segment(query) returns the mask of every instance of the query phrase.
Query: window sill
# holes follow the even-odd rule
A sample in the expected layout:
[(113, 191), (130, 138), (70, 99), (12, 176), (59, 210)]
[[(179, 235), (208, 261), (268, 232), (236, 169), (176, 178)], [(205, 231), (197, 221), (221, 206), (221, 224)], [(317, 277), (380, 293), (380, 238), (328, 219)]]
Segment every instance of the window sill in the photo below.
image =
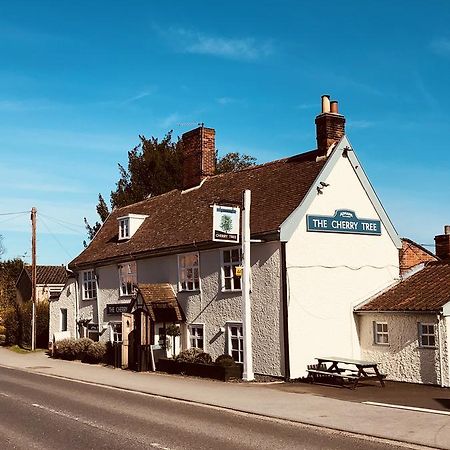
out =
[(242, 289), (222, 289), (221, 292), (224, 293), (242, 293)]
[(373, 345), (377, 347), (390, 347), (390, 344), (388, 343), (374, 343)]
[(431, 350), (436, 350), (439, 348), (436, 346), (427, 346), (419, 345), (418, 349)]
[(183, 289), (179, 289), (178, 292), (179, 293), (196, 294), (200, 294), (201, 290), (200, 289), (190, 290)]
[(97, 299), (97, 297), (92, 297), (94, 298), (82, 298), (82, 301), (96, 301)]

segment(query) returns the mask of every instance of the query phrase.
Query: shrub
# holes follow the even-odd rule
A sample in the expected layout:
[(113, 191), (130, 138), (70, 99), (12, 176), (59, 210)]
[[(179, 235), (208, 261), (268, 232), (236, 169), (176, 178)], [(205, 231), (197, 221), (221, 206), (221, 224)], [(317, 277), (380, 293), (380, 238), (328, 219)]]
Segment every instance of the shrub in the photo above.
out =
[(176, 356), (175, 361), (180, 362), (199, 363), (208, 364), (212, 364), (212, 359), (210, 355), (197, 348), (191, 348), (181, 352)]
[(73, 339), (63, 339), (55, 343), (54, 352), (54, 356), (61, 359), (70, 360), (75, 360), (77, 356), (77, 342)]
[(3, 312), (3, 318), (5, 329), (5, 336), (6, 344), (10, 345), (19, 344), (19, 332), (20, 334), (18, 312), (17, 307), (13, 306), (8, 306), (10, 307), (5, 308)]
[(93, 364), (97, 364), (104, 361), (106, 354), (106, 346), (104, 342), (92, 342), (87, 348), (83, 356), (82, 362), (90, 363)]
[(0, 335), (4, 335), (6, 330), (5, 326), (4, 325), (0, 325)]
[(82, 338), (75, 341), (76, 351), (76, 359), (78, 359), (83, 360), (88, 351), (90, 346), (94, 343), (94, 341), (88, 338)]
[(223, 367), (234, 366), (236, 366), (236, 362), (234, 360), (231, 356), (226, 354), (221, 354), (223, 355), (218, 356), (216, 360), (215, 359), (215, 364)]

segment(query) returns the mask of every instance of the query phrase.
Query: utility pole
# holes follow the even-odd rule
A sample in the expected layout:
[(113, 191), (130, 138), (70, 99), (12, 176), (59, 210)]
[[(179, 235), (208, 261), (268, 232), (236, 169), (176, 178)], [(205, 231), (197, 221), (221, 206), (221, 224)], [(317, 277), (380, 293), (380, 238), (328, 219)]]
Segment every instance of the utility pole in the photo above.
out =
[(247, 381), (254, 380), (252, 349), (251, 305), (250, 298), (250, 272), (251, 268), (250, 255), (250, 247), (251, 243), (250, 232), (250, 219), (251, 193), (250, 189), (243, 192), (243, 205), (242, 228), (242, 249), (243, 265), (242, 288), (243, 312), (243, 354), (244, 358), (243, 379)]
[(32, 292), (32, 322), (31, 345), (31, 349), (33, 352), (36, 348), (36, 280), (37, 275), (36, 260), (36, 217), (37, 211), (35, 207), (32, 207), (31, 213), (32, 233), (32, 265), (31, 270)]

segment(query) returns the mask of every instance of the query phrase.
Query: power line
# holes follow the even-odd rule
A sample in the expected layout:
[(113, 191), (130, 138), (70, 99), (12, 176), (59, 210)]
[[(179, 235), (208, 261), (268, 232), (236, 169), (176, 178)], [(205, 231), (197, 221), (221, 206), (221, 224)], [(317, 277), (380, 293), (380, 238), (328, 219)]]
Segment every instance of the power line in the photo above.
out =
[(0, 216), (11, 215), (27, 214), (31, 212), (30, 210), (26, 211), (12, 212), (4, 213), (0, 213)]
[(61, 248), (67, 255), (69, 258), (69, 259), (73, 257), (56, 237), (52, 231), (50, 229), (44, 218), (41, 217), (41, 221), (44, 226), (52, 237)]
[(57, 219), (42, 213), (40, 213), (40, 217), (49, 219), (56, 224), (72, 232), (81, 235), (85, 235), (79, 230), (77, 230), (63, 223)]

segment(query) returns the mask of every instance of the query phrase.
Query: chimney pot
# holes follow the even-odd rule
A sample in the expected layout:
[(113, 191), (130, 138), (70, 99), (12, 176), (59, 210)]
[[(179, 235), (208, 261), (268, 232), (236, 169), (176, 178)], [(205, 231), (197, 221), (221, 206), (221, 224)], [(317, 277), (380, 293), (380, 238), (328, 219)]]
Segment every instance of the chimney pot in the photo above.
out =
[(450, 235), (450, 225), (445, 225), (444, 228), (444, 234), (446, 235)]
[(322, 95), (322, 113), (329, 113), (330, 111), (330, 96), (328, 95)]
[(338, 109), (338, 101), (331, 101), (330, 106), (332, 115), (333, 114), (339, 114)]

